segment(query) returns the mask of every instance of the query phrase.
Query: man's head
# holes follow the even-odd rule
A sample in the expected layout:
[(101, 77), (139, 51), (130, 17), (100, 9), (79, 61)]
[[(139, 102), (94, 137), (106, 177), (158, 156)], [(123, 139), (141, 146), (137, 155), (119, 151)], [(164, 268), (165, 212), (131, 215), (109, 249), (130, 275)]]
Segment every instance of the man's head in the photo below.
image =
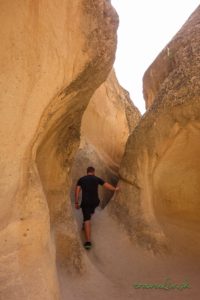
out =
[(87, 168), (87, 174), (95, 174), (95, 168), (91, 166)]

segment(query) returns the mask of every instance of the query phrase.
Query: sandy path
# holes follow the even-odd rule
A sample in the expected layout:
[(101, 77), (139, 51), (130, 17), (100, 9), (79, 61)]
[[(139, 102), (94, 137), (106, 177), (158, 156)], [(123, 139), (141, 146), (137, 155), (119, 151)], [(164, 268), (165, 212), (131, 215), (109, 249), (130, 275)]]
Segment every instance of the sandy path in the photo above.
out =
[[(124, 300), (134, 299), (138, 300), (157, 299), (164, 300), (166, 299), (199, 300), (198, 290), (199, 292), (200, 266), (194, 261), (193, 263), (182, 258), (167, 256), (156, 256), (143, 250), (131, 242), (121, 226), (114, 221), (109, 215), (107, 209), (101, 211), (97, 209), (92, 221), (92, 236), (93, 248), (89, 251), (85, 251), (86, 255), (87, 270), (84, 276), (70, 276), (60, 271), (60, 280), (63, 299), (76, 300), (98, 300), (102, 299), (107, 300), (117, 299)], [(136, 289), (132, 286), (137, 283), (145, 283), (162, 284), (169, 277), (172, 283), (180, 284), (187, 280), (191, 287), (183, 290), (172, 289), (168, 290), (160, 289)], [(81, 233), (81, 211), (75, 212)], [(81, 235), (83, 239), (83, 233)]]

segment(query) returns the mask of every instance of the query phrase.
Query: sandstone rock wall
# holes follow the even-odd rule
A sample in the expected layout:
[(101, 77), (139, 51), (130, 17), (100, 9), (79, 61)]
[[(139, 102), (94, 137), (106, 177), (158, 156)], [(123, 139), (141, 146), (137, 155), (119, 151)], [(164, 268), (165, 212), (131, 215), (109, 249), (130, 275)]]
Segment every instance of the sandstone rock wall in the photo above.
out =
[[(184, 65), (184, 72), (187, 67), (187, 72), (190, 73), (191, 79), (195, 80), (192, 75), (190, 68), (190, 61), (193, 60), (193, 53), (199, 49), (194, 48), (196, 43), (196, 34), (198, 34), (198, 24), (195, 24), (194, 16), (193, 18), (190, 17), (186, 23), (174, 37), (168, 45), (164, 48), (156, 59), (148, 69), (145, 73), (143, 79), (143, 92), (146, 104), (146, 108), (148, 109), (156, 99), (161, 89), (163, 84), (164, 86), (169, 79), (170, 74), (176, 73), (179, 78), (179, 73), (177, 73), (177, 69), (179, 69), (182, 64), (182, 59), (186, 62), (187, 59), (187, 65)], [(176, 93), (174, 96), (174, 100), (177, 100), (178, 96), (180, 98)], [(183, 89), (184, 84), (181, 88)]]
[(173, 251), (190, 256), (198, 255), (200, 247), (199, 239), (200, 215), (199, 197), (200, 163), (199, 157), (200, 145), (199, 141), (200, 133), (200, 75), (199, 71), (200, 65), (200, 8), (199, 6), (183, 27), (163, 51), (146, 73), (144, 79), (144, 87), (147, 104), (150, 108), (141, 120), (128, 141), (120, 172), (121, 179), (120, 184), (121, 190), (112, 203), (110, 210), (115, 217), (123, 223), (130, 236), (141, 245), (155, 252)]
[(81, 134), (85, 141), (92, 143), (105, 158), (110, 166), (114, 167), (115, 165), (118, 167), (121, 161), (122, 156), (124, 152), (124, 148), (128, 135), (134, 128), (139, 121), (140, 115), (138, 110), (131, 101), (128, 94), (119, 84), (116, 78), (114, 71), (112, 71), (107, 79), (95, 93), (86, 110), (83, 117), (81, 129)]
[(70, 182), (69, 174), (74, 153), (79, 143), (79, 132), (82, 115), (92, 95), (97, 88), (106, 78), (112, 67), (116, 45), (116, 31), (118, 19), (109, 2), (104, 0), (50, 1), (18, 1), (0, 1), (0, 34), (2, 42), (0, 48), (1, 84), (0, 153), (1, 185), (0, 240), (1, 244), (0, 263), (1, 272), (0, 279), (1, 299), (60, 299), (57, 275), (58, 266), (65, 266), (69, 272), (71, 264), (80, 271), (83, 267), (82, 253), (68, 195)]
[[(80, 146), (73, 163), (72, 176), (74, 182), (72, 190), (72, 199), (74, 199), (74, 188), (78, 178), (86, 174), (86, 170), (88, 166), (93, 165), (96, 169), (96, 174), (112, 184), (116, 185), (118, 178), (118, 172), (122, 157), (125, 149), (125, 145), (129, 135), (133, 130), (137, 124), (140, 118), (140, 114), (138, 110), (130, 100), (128, 92), (123, 89), (118, 82), (114, 70), (112, 70), (106, 81), (99, 87), (93, 96), (83, 116), (81, 126), (81, 141)], [(100, 189), (101, 206), (103, 207), (107, 204), (113, 193), (104, 189)]]
[[(104, 226), (101, 231), (97, 221), (96, 229), (99, 240), (96, 249), (91, 256), (85, 254), (81, 245), (80, 237), (70, 201), (71, 169), (75, 154), (79, 146), (80, 131), (82, 127), (82, 138), (80, 150), (84, 150), (83, 157), (87, 159), (92, 156), (99, 165), (104, 161), (115, 175), (119, 164), (128, 132), (133, 130), (138, 114), (128, 102), (128, 98), (117, 84), (112, 74), (104, 85), (100, 86), (106, 79), (112, 68), (116, 46), (116, 33), (118, 19), (108, 0), (16, 1), (0, 1), (0, 35), (1, 39), (0, 54), (1, 77), (0, 160), (1, 175), (0, 184), (1, 203), (0, 224), (0, 299), (14, 300), (63, 299), (88, 299), (88, 295), (102, 299), (102, 294), (96, 291), (107, 289), (106, 299), (122, 299), (125, 291), (116, 287), (123, 280), (123, 287), (128, 287), (133, 274), (129, 259), (131, 255), (135, 266), (137, 262), (124, 232), (119, 231), (110, 218), (107, 211), (122, 224), (134, 242), (155, 253), (169, 251), (190, 256), (198, 268), (200, 243), (199, 234), (199, 181), (200, 177), (199, 144), (199, 132), (200, 128), (199, 113), (200, 105), (199, 76), (200, 50), (199, 46), (200, 28), (200, 7), (192, 16), (147, 72), (144, 79), (148, 111), (129, 137), (120, 171), (120, 192), (112, 200), (99, 220)], [(126, 261), (126, 268), (117, 264), (122, 256)], [(110, 102), (98, 102), (106, 94)], [(88, 111), (81, 126), (82, 116), (88, 105)], [(116, 120), (123, 124), (119, 131), (115, 125)], [(95, 127), (87, 126), (94, 116)], [(132, 291), (127, 288), (127, 297), (132, 297)], [(100, 133), (104, 133), (104, 139), (96, 139)], [(142, 256), (136, 270), (141, 270)], [(116, 112), (107, 118), (108, 111)], [(79, 293), (77, 282), (81, 284), (82, 288)], [(162, 69), (156, 65), (162, 61)], [(107, 232), (107, 244), (103, 243)], [(119, 274), (122, 269), (125, 273)]]

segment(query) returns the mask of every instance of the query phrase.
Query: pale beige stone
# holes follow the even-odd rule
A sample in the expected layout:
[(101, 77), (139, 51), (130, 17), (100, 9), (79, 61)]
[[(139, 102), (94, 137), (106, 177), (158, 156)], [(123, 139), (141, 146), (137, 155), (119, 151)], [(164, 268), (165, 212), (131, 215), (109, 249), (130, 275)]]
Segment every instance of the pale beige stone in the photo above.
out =
[[(60, 299), (79, 300), (142, 299), (146, 297), (153, 299), (168, 299), (170, 295), (161, 290), (147, 291), (133, 290), (133, 284), (139, 281), (146, 283), (160, 283), (169, 275), (176, 284), (186, 278), (193, 287), (186, 291), (172, 291), (174, 299), (188, 299), (198, 300), (199, 274), (199, 161), (198, 157), (199, 147), (199, 8), (160, 56), (161, 66), (155, 62), (146, 74), (145, 90), (149, 109), (129, 137), (120, 171), (120, 190), (104, 210), (96, 213), (93, 225), (93, 250), (86, 254), (81, 244), (83, 237), (75, 220), (80, 211), (73, 211), (69, 195), (71, 186), (71, 169), (79, 143), (82, 116), (93, 95), (97, 102), (107, 89), (114, 87), (116, 94), (119, 87), (113, 82), (99, 87), (106, 79), (113, 65), (116, 42), (117, 17), (110, 5), (110, 1), (97, 0), (57, 1), (22, 1), (4, 1), (0, 3), (1, 67), (1, 112), (0, 153), (1, 179), (0, 184), (1, 202), (0, 225), (0, 299), (17, 300)], [(117, 101), (110, 92), (108, 98), (107, 108), (112, 112), (115, 108), (122, 127), (117, 138), (112, 137), (116, 134), (115, 119), (111, 115), (103, 121), (106, 115), (105, 104), (98, 106), (101, 113), (95, 120), (96, 129), (88, 127), (89, 119), (96, 114), (96, 105), (89, 112), (84, 134), (88, 153), (101, 155), (99, 162), (105, 161), (107, 167), (117, 170), (125, 142), (122, 132), (132, 131), (136, 121), (132, 116), (130, 105), (125, 106), (126, 117), (121, 107), (123, 102)], [(105, 143), (96, 138), (95, 132), (102, 131), (106, 136)], [(156, 66), (153, 77), (147, 74)]]
[(178, 33), (162, 52), (148, 70), (144, 77), (144, 87), (148, 110), (129, 139), (120, 171), (121, 179), (120, 183), (121, 191), (112, 202), (111, 212), (123, 223), (132, 239), (145, 248), (150, 249), (155, 253), (172, 252), (182, 255), (191, 256), (195, 259), (199, 256), (200, 242), (199, 235), (200, 221), (199, 223), (200, 211), (199, 193), (200, 167), (199, 152), (200, 120), (199, 116), (200, 106), (200, 77), (199, 73), (200, 63), (200, 48), (199, 44), (200, 32), (200, 6), (198, 8)]
[[(81, 140), (79, 148), (73, 163), (72, 176), (73, 180), (72, 195), (72, 200), (74, 203), (74, 189), (78, 178), (86, 174), (86, 170), (88, 166), (94, 166), (96, 170), (96, 175), (102, 177), (104, 180), (116, 185), (118, 180), (118, 172), (122, 157), (124, 153), (126, 143), (130, 133), (131, 133), (139, 121), (141, 115), (130, 99), (128, 92), (121, 87), (118, 82), (115, 75), (114, 70), (112, 70), (106, 81), (97, 89), (86, 109), (83, 116), (81, 126)], [(101, 201), (101, 206), (104, 207), (107, 203), (114, 193), (101, 188), (99, 192)]]
[(1, 243), (0, 264), (1, 273), (0, 280), (1, 299), (27, 299), (60, 299), (56, 266), (67, 266), (69, 272), (71, 266), (80, 271), (83, 267), (82, 251), (69, 199), (67, 196), (70, 180), (68, 176), (75, 149), (79, 143), (79, 129), (82, 115), (92, 95), (97, 88), (106, 78), (112, 67), (116, 45), (116, 31), (118, 19), (109, 2), (103, 0), (81, 1), (25, 1), (1, 1), (0, 8), (1, 13), (0, 28), (1, 44), (0, 48), (1, 84), (0, 153), (1, 163), (1, 190), (0, 239)]

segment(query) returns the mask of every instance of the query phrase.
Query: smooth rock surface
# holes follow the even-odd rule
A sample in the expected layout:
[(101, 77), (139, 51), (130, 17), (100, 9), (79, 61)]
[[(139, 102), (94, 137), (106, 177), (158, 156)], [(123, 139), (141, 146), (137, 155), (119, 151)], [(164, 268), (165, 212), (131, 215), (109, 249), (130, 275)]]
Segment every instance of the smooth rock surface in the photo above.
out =
[[(160, 299), (199, 300), (200, 259), (199, 197), (200, 162), (199, 158), (200, 102), (199, 68), (200, 58), (200, 7), (192, 16), (149, 69), (144, 78), (144, 89), (148, 110), (136, 127), (130, 106), (126, 103), (127, 97), (117, 101), (118, 87), (109, 74), (113, 66), (116, 44), (116, 34), (118, 19), (108, 0), (44, 1), (14, 0), (0, 2), (0, 35), (1, 39), (0, 54), (1, 77), (0, 160), (1, 175), (0, 188), (1, 202), (0, 225), (0, 300), (53, 300), (57, 299), (82, 300)], [(87, 253), (82, 246), (84, 237), (81, 231), (80, 211), (74, 211), (70, 200), (71, 170), (79, 145), (81, 127), (83, 131), (81, 143), (86, 154), (91, 155), (99, 165), (104, 161), (106, 167), (116, 172), (123, 153), (128, 131), (133, 132), (129, 136), (120, 170), (120, 190), (104, 209), (95, 214), (92, 230), (93, 248)], [(192, 286), (184, 291), (174, 290), (170, 291), (134, 289), (133, 283), (159, 283), (164, 281), (169, 276), (175, 284), (187, 279)], [(108, 92), (108, 103), (98, 103), (100, 98)], [(88, 116), (81, 126), (82, 117), (88, 105)], [(105, 136), (104, 141), (96, 138), (102, 131)], [(88, 123), (94, 116), (96, 129)], [(120, 119), (120, 131), (113, 124)], [(115, 111), (116, 115), (107, 115), (107, 111)], [(114, 139), (116, 131), (120, 134)]]
[(200, 75), (199, 71), (200, 65), (200, 7), (199, 6), (183, 27), (157, 58), (144, 76), (144, 88), (148, 109), (135, 130), (129, 138), (120, 171), (121, 179), (120, 183), (121, 191), (112, 202), (112, 214), (116, 216), (118, 220), (123, 223), (132, 239), (144, 247), (156, 253), (173, 253), (197, 259), (199, 264), (200, 237), (199, 232), (200, 224), (199, 220), (200, 214), (199, 190), (200, 170), (200, 161), (199, 157), (200, 145), (199, 141), (200, 133)]
[(118, 24), (118, 18), (109, 1), (100, 0), (58, 1), (16, 1), (0, 1), (0, 33), (1, 41), (0, 52), (1, 80), (0, 157), (1, 176), (0, 189), (1, 196), (0, 235), (1, 248), (0, 257), (0, 282), (1, 299), (13, 300), (60, 299), (60, 291), (57, 274), (59, 267), (66, 267), (69, 273), (71, 268), (80, 272), (84, 268), (83, 253), (69, 198), (70, 179), (69, 174), (74, 154), (79, 144), (80, 126), (82, 115), (93, 93), (107, 77), (113, 65), (116, 43), (116, 31)]
[[(78, 178), (86, 174), (87, 167), (91, 165), (95, 167), (97, 176), (101, 177), (106, 181), (116, 186), (118, 179), (118, 172), (122, 157), (124, 153), (126, 143), (130, 133), (131, 133), (139, 121), (141, 116), (139, 112), (130, 99), (128, 92), (119, 85), (113, 69), (107, 79), (96, 91), (91, 99), (83, 116), (81, 126), (81, 142), (73, 163), (72, 174), (73, 183), (72, 192), (72, 200), (74, 203), (74, 189)], [(113, 193), (107, 190), (100, 188), (99, 191), (102, 209), (107, 204)]]

